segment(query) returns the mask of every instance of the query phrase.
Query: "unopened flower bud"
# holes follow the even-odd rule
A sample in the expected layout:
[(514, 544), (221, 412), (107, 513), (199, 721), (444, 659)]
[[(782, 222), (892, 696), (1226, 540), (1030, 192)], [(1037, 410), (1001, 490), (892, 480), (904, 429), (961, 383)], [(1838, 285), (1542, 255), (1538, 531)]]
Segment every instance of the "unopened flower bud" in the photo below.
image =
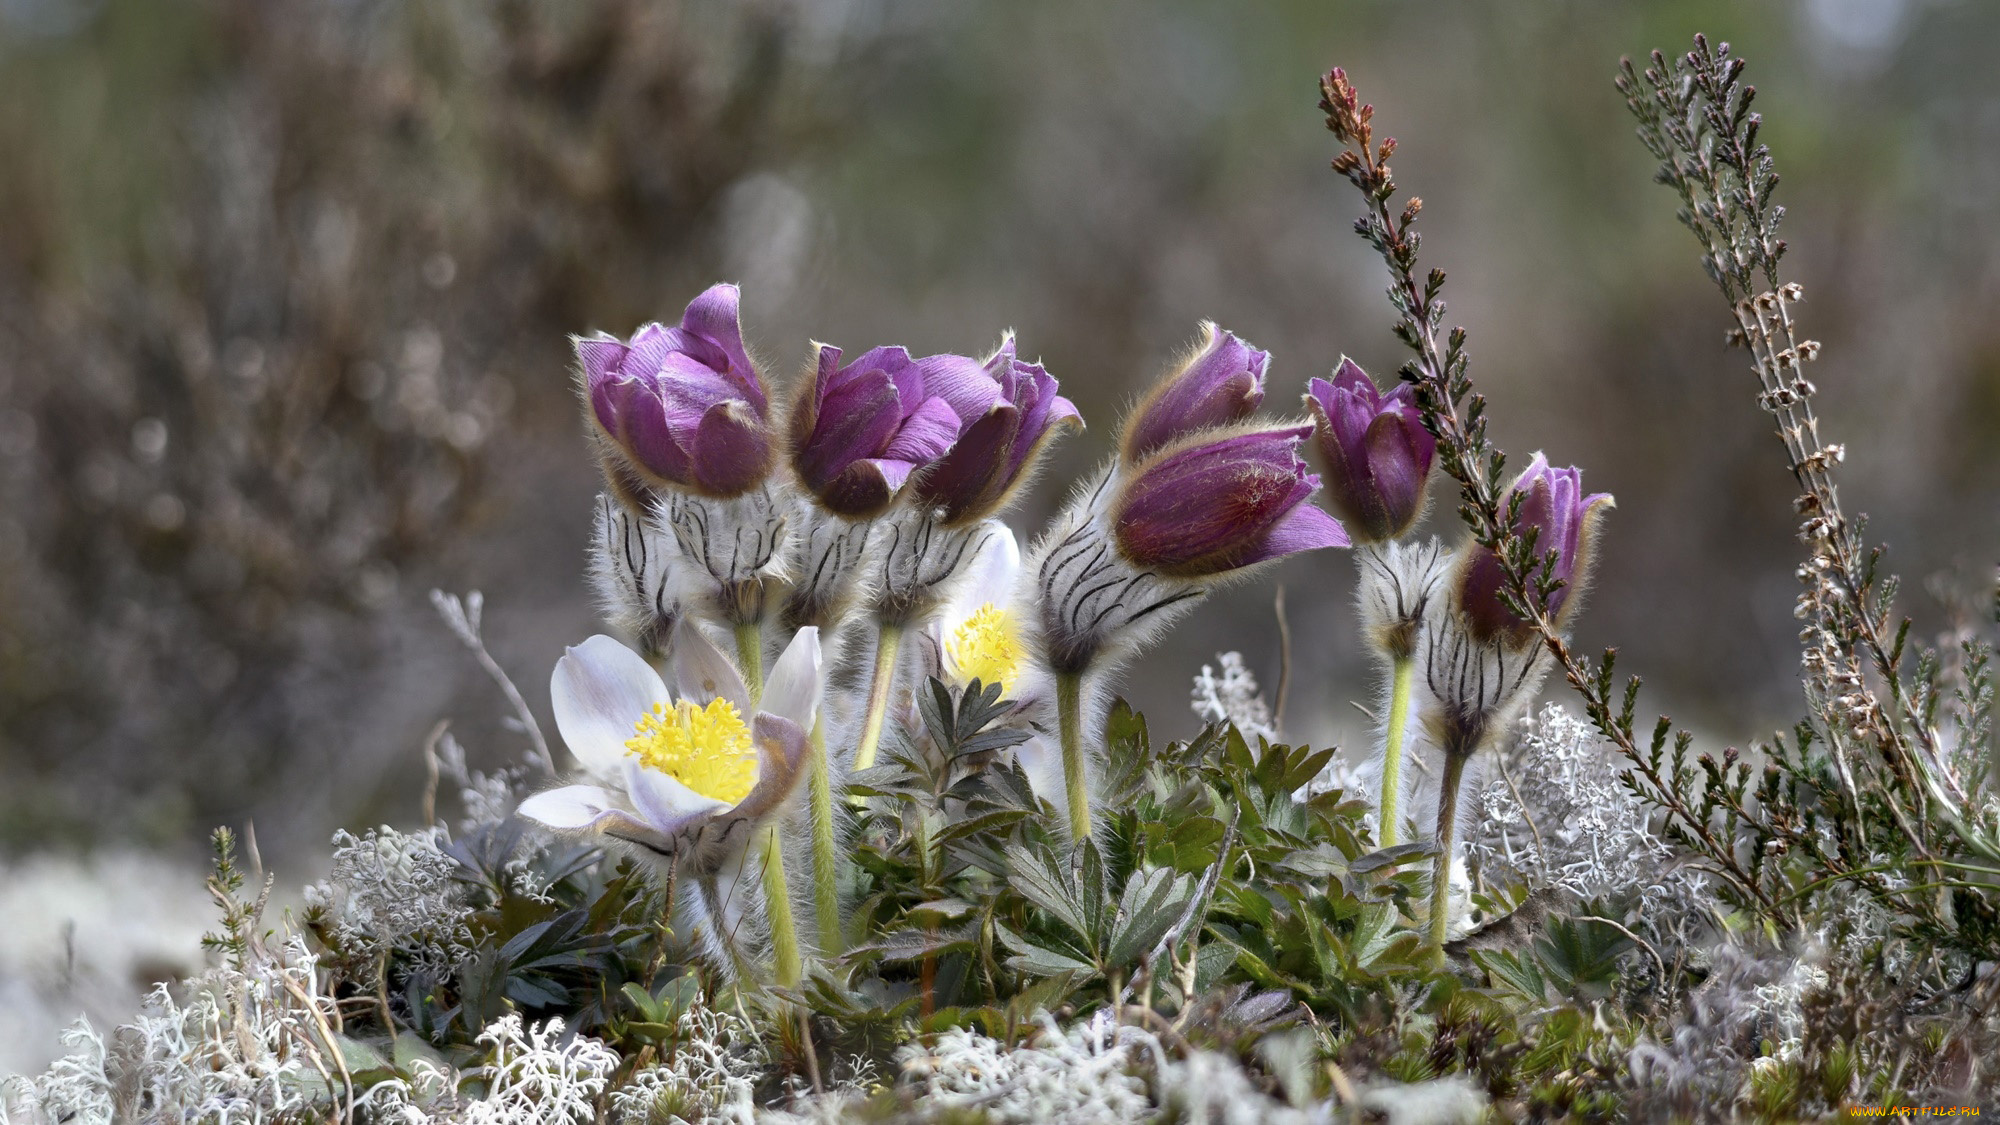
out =
[(575, 340), (589, 412), (605, 444), (613, 485), (625, 494), (636, 484), (671, 486), (722, 499), (739, 495), (762, 483), (773, 462), (773, 443), (767, 425), (768, 401), (744, 347), (739, 318), (739, 294), (735, 285), (712, 286), (689, 304), (679, 328), (648, 323), (627, 342), (603, 334)]
[(1029, 473), (1035, 458), (1060, 425), (1082, 426), (1081, 416), (1071, 401), (1058, 395), (1058, 382), (1040, 365), (1020, 361), (1011, 334), (985, 365), (985, 374), (997, 384), (998, 392), (983, 412), (970, 419), (951, 448), (915, 477), (909, 487), (916, 503), (937, 515), (940, 526), (955, 527), (973, 524), (998, 512)]
[[(1603, 509), (1615, 505), (1611, 494), (1583, 494), (1580, 468), (1552, 469), (1543, 455), (1539, 453), (1499, 500), (1504, 513), (1517, 493), (1522, 497), (1513, 532), (1519, 536), (1534, 530), (1537, 559), (1555, 551), (1556, 559), (1550, 578), (1561, 584), (1548, 594), (1544, 612), (1560, 627), (1566, 611), (1577, 603), (1572, 595), (1587, 581), (1597, 521)], [(1476, 548), (1469, 551), (1458, 581), (1458, 602), (1472, 637), (1483, 644), (1497, 638), (1513, 644), (1531, 643), (1533, 627), (1508, 607), (1502, 596), (1503, 576), (1501, 560), (1491, 550)], [(1538, 563), (1529, 576), (1531, 586), (1539, 584), (1542, 573)]]
[(1335, 511), (1358, 542), (1380, 542), (1400, 538), (1408, 532), (1421, 513), (1427, 480), (1435, 459), (1436, 439), (1426, 430), (1413, 400), (1413, 387), (1404, 383), (1383, 395), (1359, 365), (1344, 357), (1330, 381), (1314, 378), (1304, 399), (1314, 419), (1314, 445), (1325, 468), (1325, 489)]
[(1135, 565), (1179, 577), (1208, 577), (1313, 548), (1348, 546), (1347, 534), (1336, 520), (1306, 502), (1319, 483), (1299, 454), (1299, 446), (1312, 430), (1304, 425), (1269, 429), (1208, 433), (1171, 445), (1128, 470), (1110, 512), (1119, 553)]
[(821, 345), (815, 379), (802, 393), (792, 417), (792, 460), (801, 482), (830, 513), (850, 518), (868, 518), (883, 512), (909, 476), (950, 448), (967, 421), (980, 417), (1000, 396), (999, 386), (974, 359), (949, 354), (914, 360), (903, 347), (873, 348), (842, 367), (839, 348)]
[(1261, 406), (1270, 353), (1254, 348), (1211, 322), (1203, 322), (1201, 345), (1175, 369), (1159, 381), (1132, 413), (1125, 426), (1121, 447), (1121, 461), (1129, 466), (1154, 451), (1197, 431), (1242, 422)]

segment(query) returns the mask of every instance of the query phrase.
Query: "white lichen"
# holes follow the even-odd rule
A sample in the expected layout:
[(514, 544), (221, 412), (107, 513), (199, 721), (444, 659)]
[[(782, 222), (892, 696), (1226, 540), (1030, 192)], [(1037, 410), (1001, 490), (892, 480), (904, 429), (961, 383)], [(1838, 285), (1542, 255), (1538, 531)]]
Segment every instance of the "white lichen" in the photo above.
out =
[[(364, 967), (378, 964), (393, 953), (406, 971), (442, 978), (475, 952), (465, 885), (456, 878), (458, 863), (439, 849), (439, 829), (406, 834), (385, 826), (357, 837), (342, 830), (333, 836), (333, 867), (328, 879), (305, 888), (307, 918), (325, 927), (335, 945), (347, 958)], [(380, 983), (370, 976), (365, 983)]]
[(1150, 1117), (1152, 1105), (1138, 1068), (1151, 1064), (1158, 1041), (1133, 1027), (1118, 1025), (1103, 1012), (1064, 1031), (1044, 1013), (1041, 1033), (1026, 1046), (1010, 1050), (999, 1041), (962, 1028), (945, 1031), (931, 1047), (912, 1043), (896, 1053), (904, 1077), (928, 1108), (980, 1110), (996, 1125), (1117, 1125)]
[(660, 1062), (637, 1071), (628, 1083), (611, 1094), (612, 1118), (619, 1125), (664, 1125), (669, 1122), (686, 1122), (692, 1125), (754, 1125), (758, 1115), (753, 1093), (770, 1061), (748, 1024), (735, 1014), (697, 1003), (679, 1017), (675, 1043)]
[(1190, 707), (1205, 722), (1234, 724), (1246, 740), (1254, 746), (1259, 738), (1276, 741), (1277, 735), (1269, 706), (1261, 694), (1257, 680), (1239, 652), (1231, 651), (1218, 654), (1219, 673), (1214, 666), (1205, 664), (1194, 678)]
[(1581, 901), (1628, 900), (1631, 919), (1642, 931), (1684, 939), (1707, 918), (1708, 885), (1704, 874), (1679, 862), (1676, 850), (1653, 829), (1653, 810), (1627, 788), (1621, 767), (1590, 724), (1556, 703), (1545, 704), (1536, 716), (1523, 718), (1515, 746), (1503, 751), (1483, 783), (1468, 794), (1475, 811), (1466, 851), (1488, 882), (1518, 878), (1533, 887), (1554, 887)]

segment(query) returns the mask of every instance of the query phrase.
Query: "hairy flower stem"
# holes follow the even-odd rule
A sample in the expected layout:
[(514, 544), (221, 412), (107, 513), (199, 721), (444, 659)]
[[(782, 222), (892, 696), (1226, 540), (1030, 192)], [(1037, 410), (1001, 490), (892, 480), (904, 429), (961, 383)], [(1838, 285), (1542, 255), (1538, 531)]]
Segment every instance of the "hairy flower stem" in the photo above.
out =
[(809, 788), (812, 841), (812, 862), (819, 950), (824, 957), (842, 953), (843, 935), (839, 914), (836, 839), (830, 764), (824, 729), (824, 719), (817, 718), (810, 733)]
[(1454, 849), (1459, 791), (1463, 772), (1470, 755), (1446, 751), (1441, 785), (1436, 840), (1438, 851), (1434, 867), (1434, 885), (1429, 918), (1429, 945), (1441, 957), (1448, 930), (1451, 868)]
[(759, 623), (747, 622), (734, 626), (734, 635), (741, 667), (749, 697), (753, 708), (760, 702), (763, 688), (763, 658), (762, 633)]
[(1385, 738), (1380, 803), (1380, 841), (1384, 848), (1396, 846), (1400, 841), (1400, 775), (1408, 716), (1411, 704), (1415, 662), (1413, 655), (1402, 655), (1393, 659), (1391, 693)]
[(1072, 840), (1080, 841), (1090, 836), (1092, 825), (1087, 773), (1087, 761), (1082, 732), (1082, 673), (1059, 673), (1056, 678), (1056, 695)]
[(879, 627), (876, 655), (865, 717), (854, 760), (855, 770), (865, 770), (874, 765), (881, 737), (898, 661), (903, 626), (882, 622)]
[(775, 983), (781, 987), (795, 987), (802, 977), (802, 963), (785, 870), (783, 854), (776, 824), (765, 828), (760, 835), (763, 858), (763, 885), (773, 944), (773, 968)]

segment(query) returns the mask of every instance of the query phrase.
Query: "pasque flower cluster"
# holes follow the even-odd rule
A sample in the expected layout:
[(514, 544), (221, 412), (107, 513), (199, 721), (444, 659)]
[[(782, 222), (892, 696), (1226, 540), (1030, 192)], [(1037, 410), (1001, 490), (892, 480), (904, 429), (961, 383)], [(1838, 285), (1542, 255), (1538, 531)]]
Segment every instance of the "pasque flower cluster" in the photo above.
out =
[[(1501, 724), (1539, 668), (1492, 557), (1402, 542), (1420, 517), (1437, 445), (1406, 387), (1383, 393), (1352, 360), (1307, 385), (1305, 418), (1261, 417), (1272, 357), (1212, 323), (1128, 414), (1111, 460), (1087, 482), (1025, 556), (999, 515), (1030, 478), (1047, 443), (1083, 420), (1044, 366), (1024, 359), (1011, 333), (985, 357), (815, 344), (793, 393), (774, 397), (744, 343), (736, 288), (722, 284), (696, 297), (676, 327), (649, 324), (628, 338), (578, 338), (580, 390), (608, 487), (599, 507), (596, 568), (610, 623), (630, 642), (594, 636), (560, 660), (552, 684), (559, 726), (581, 771), (576, 783), (530, 797), (519, 811), (557, 831), (597, 838), (684, 873), (701, 892), (687, 909), (726, 969), (757, 976), (763, 948), (777, 984), (796, 985), (809, 947), (831, 954), (843, 946), (841, 781), (873, 766), (886, 729), (908, 710), (913, 677), (1004, 685), (1025, 739), (1010, 754), (1077, 841), (1089, 836), (1104, 683), (1111, 671), (1219, 584), (1303, 551), (1361, 544), (1364, 626), (1392, 668), (1381, 824), (1385, 843), (1398, 838), (1397, 772), (1420, 678), (1422, 733), (1460, 763)], [(1542, 613), (1558, 620), (1573, 609), (1599, 496), (1583, 495), (1577, 470), (1552, 470), (1539, 458), (1517, 484), (1519, 520), (1552, 555)], [(785, 852), (805, 840), (812, 874), (812, 942), (799, 939)], [(858, 658), (859, 682), (837, 691), (828, 669), (846, 651)], [(1313, 502), (1323, 483), (1333, 515)]]

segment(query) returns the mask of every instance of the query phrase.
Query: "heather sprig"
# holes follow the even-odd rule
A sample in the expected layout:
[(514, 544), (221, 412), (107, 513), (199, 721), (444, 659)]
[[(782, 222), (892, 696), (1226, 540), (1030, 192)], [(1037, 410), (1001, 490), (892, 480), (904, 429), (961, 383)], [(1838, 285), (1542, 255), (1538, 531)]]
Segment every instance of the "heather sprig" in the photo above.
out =
[[(1952, 702), (1957, 730), (1984, 748), (1987, 647), (1970, 637), (1961, 641), (1967, 688), (1953, 701), (1938, 686), (1939, 655), (1909, 645), (1910, 621), (1896, 614), (1897, 578), (1880, 567), (1883, 550), (1862, 540), (1863, 519), (1845, 514), (1834, 475), (1845, 448), (1824, 438), (1811, 402), (1818, 388), (1804, 374), (1822, 347), (1800, 335), (1793, 313), (1805, 292), (1778, 272), (1787, 244), (1777, 233), (1786, 209), (1772, 199), (1780, 178), (1753, 109), (1756, 88), (1741, 81), (1745, 60), (1697, 35), (1692, 50), (1672, 60), (1656, 50), (1643, 72), (1624, 59), (1617, 82), (1648, 151), (1660, 161), (1655, 178), (1681, 198), (1680, 219), (1701, 244), (1703, 269), (1722, 292), (1734, 320), (1728, 342), (1750, 352), (1759, 406), (1771, 415), (1799, 494), (1795, 504), (1808, 557), (1798, 571), (1803, 674), (1810, 717), (1791, 742), (1768, 747), (1769, 764), (1755, 781), (1730, 753), (1720, 764), (1704, 754), (1696, 762), (1724, 822), (1758, 840), (1755, 856), (1788, 849), (1812, 858), (1811, 888), (1852, 881), (1938, 933), (1978, 948), (2000, 936), (1990, 923), (2000, 896), (2000, 819), (1990, 807), (1993, 781), (1980, 752), (1964, 755), (1942, 741), (1939, 706)], [(1774, 910), (1795, 899), (1781, 865), (1753, 865), (1755, 899)], [(1677, 744), (1668, 800), (1697, 791), (1698, 776), (1681, 770), (1682, 746)], [(1934, 891), (1972, 896), (1953, 910)], [(1913, 881), (1892, 874), (1897, 863), (1922, 871)], [(1608, 655), (1598, 680), (1609, 690)]]
[[(1716, 802), (1696, 784), (1696, 765), (1687, 758), (1693, 738), (1662, 719), (1645, 745), (1633, 726), (1639, 682), (1628, 679), (1622, 703), (1612, 701), (1614, 649), (1593, 665), (1573, 654), (1548, 605), (1559, 587), (1557, 552), (1537, 555), (1534, 537), (1516, 534), (1524, 494), (1503, 497), (1498, 485), (1506, 456), (1486, 438), (1485, 397), (1474, 390), (1467, 368), (1466, 333), (1462, 326), (1443, 331), (1445, 271), (1433, 269), (1418, 282), (1420, 197), (1411, 196), (1398, 212), (1392, 203), (1398, 191), (1389, 159), (1397, 147), (1394, 138), (1374, 139), (1374, 106), (1363, 103), (1342, 69), (1336, 68), (1323, 78), (1321, 107), (1328, 128), (1344, 147), (1331, 164), (1362, 193), (1368, 208), (1354, 228), (1380, 255), (1391, 272), (1388, 300), (1399, 316), (1394, 333), (1414, 354), (1398, 375), (1413, 386), (1426, 429), (1437, 439), (1438, 465), (1460, 485), (1459, 513), (1476, 547), (1492, 552), (1499, 565), (1498, 598), (1507, 609), (1530, 626), (1571, 685), (1582, 695), (1588, 715), (1632, 763), (1634, 782), (1669, 815), (1669, 831), (1745, 895), (1768, 907), (1771, 900), (1715, 819)], [(1746, 783), (1748, 768), (1732, 762), (1701, 767), (1740, 786)]]

